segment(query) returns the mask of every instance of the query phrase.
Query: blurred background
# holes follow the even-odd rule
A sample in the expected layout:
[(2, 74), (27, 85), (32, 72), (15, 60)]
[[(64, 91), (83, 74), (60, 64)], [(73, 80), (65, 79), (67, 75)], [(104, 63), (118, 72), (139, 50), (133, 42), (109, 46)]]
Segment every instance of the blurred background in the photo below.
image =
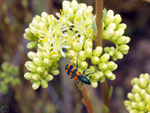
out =
[[(24, 73), (26, 70), (24, 66), (25, 61), (29, 60), (27, 57), (27, 52), (30, 51), (26, 49), (27, 40), (23, 39), (23, 34), (25, 29), (32, 20), (35, 15), (40, 15), (44, 11), (50, 14), (55, 14), (61, 9), (63, 0), (0, 0), (0, 65), (7, 61), (12, 65), (20, 67), (16, 69), (20, 73), (11, 80), (14, 81), (19, 81), (17, 85), (13, 85), (14, 82), (6, 87), (5, 88), (5, 93), (0, 92), (0, 113), (87, 113), (85, 106), (82, 104), (81, 100), (82, 98), (81, 93), (78, 89), (74, 80), (70, 80), (64, 69), (67, 61), (69, 64), (69, 59), (62, 58), (59, 65), (60, 69), (60, 75), (54, 77), (53, 81), (49, 83), (48, 89), (44, 89), (40, 88), (35, 91), (31, 88), (31, 83), (24, 79)], [(125, 35), (131, 37), (131, 42), (129, 43), (130, 49), (129, 54), (125, 55), (123, 59), (117, 61), (118, 69), (114, 72), (116, 76), (116, 80), (112, 81), (108, 81), (109, 86), (113, 85), (113, 93), (112, 98), (110, 102), (111, 108), (111, 113), (128, 113), (123, 104), (123, 100), (127, 99), (127, 94), (131, 89), (131, 81), (134, 77), (138, 77), (142, 73), (150, 73), (150, 0), (104, 0), (104, 6), (106, 9), (110, 9), (114, 10), (115, 14), (119, 13), (122, 17), (122, 22), (127, 24), (127, 29)], [(100, 84), (97, 89), (89, 88), (88, 90), (90, 94), (90, 98), (94, 109), (94, 113), (101, 113), (102, 103), (102, 97)], [(95, 0), (78, 0), (78, 2), (83, 2), (94, 7), (95, 7)], [(4, 74), (0, 70), (0, 83), (2, 83), (4, 79), (1, 79)], [(112, 44), (110, 42), (104, 41), (103, 44), (104, 46)], [(2, 70), (5, 66), (12, 67), (7, 64), (1, 66)], [(6, 68), (5, 71), (9, 73), (9, 78), (13, 73), (10, 74)]]

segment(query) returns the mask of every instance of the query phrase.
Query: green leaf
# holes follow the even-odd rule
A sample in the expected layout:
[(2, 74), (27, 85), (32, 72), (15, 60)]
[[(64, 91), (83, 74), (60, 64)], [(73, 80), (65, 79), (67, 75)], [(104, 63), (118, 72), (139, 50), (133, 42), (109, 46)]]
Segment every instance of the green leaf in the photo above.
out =
[(97, 33), (97, 28), (96, 21), (94, 21), (92, 25), (92, 29), (96, 37)]

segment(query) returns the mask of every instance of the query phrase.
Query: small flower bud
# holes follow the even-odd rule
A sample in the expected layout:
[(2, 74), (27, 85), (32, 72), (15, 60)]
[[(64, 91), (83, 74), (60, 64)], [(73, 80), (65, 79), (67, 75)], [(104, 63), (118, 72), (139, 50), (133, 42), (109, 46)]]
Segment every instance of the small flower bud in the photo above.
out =
[(124, 29), (121, 28), (117, 30), (119, 32), (119, 36), (122, 36), (124, 33)]
[(81, 44), (77, 42), (73, 42), (73, 46), (72, 44), (74, 50), (78, 52), (82, 50), (82, 44)]
[(146, 98), (145, 97), (147, 93), (145, 90), (146, 89), (141, 89), (141, 90), (140, 94), (142, 98)]
[(52, 80), (53, 80), (54, 77), (50, 74), (48, 74), (44, 79), (48, 82)]
[(86, 56), (89, 58), (92, 56), (92, 49), (91, 48), (87, 48), (85, 51)]
[(87, 39), (85, 42), (84, 47), (85, 51), (87, 48), (93, 48), (93, 44), (91, 39)]
[(114, 22), (117, 26), (122, 20), (122, 19), (120, 15), (118, 14), (117, 13), (114, 17), (114, 19), (113, 24)]
[(141, 100), (141, 98), (139, 94), (137, 92), (135, 95), (135, 100), (136, 102), (140, 102)]
[(150, 95), (148, 94), (146, 94), (145, 98), (146, 104), (149, 104), (150, 102)]
[(59, 74), (59, 70), (55, 69), (52, 69), (51, 68), (50, 73), (54, 75), (58, 75)]
[(124, 53), (128, 52), (129, 48), (129, 46), (127, 45), (121, 45), (118, 47), (118, 51), (119, 50)]
[(52, 52), (51, 50), (52, 60), (57, 61), (59, 60), (60, 56), (58, 52), (54, 50)]
[(100, 62), (107, 62), (110, 58), (109, 54), (106, 53), (104, 54), (100, 57)]
[(132, 102), (131, 104), (132, 108), (138, 108), (138, 102)]
[(72, 20), (73, 16), (74, 16), (74, 12), (72, 8), (69, 8), (67, 12), (67, 18)]
[(112, 23), (113, 23), (114, 19), (114, 16), (108, 16), (110, 17), (106, 17), (104, 21), (105, 25), (107, 26)]
[(136, 92), (140, 93), (141, 92), (141, 88), (137, 85), (134, 85), (133, 88), (132, 92)]
[(41, 85), (43, 88), (47, 88), (48, 87), (48, 83), (43, 79), (41, 81)]
[(44, 58), (43, 62), (45, 66), (46, 65), (51, 66), (52, 64), (52, 60), (47, 59), (49, 58)]
[(32, 80), (37, 81), (35, 80), (40, 80), (41, 78), (39, 74), (37, 73), (36, 73), (32, 75)]
[(119, 44), (124, 44), (126, 41), (126, 37), (125, 36), (121, 36), (117, 39), (116, 43)]
[(93, 11), (93, 7), (92, 6), (88, 6), (87, 9), (88, 11), (89, 9), (91, 13)]
[(40, 85), (40, 81), (34, 81), (32, 85), (32, 87), (34, 90), (38, 89)]
[(101, 76), (99, 81), (102, 83), (106, 80), (106, 77), (104, 76), (103, 75), (101, 79)]
[(109, 70), (107, 69), (104, 73), (104, 74), (108, 79), (113, 80), (116, 78), (114, 74)]
[(90, 68), (91, 72), (95, 72), (96, 71), (96, 67), (94, 66), (90, 66)]
[(116, 41), (118, 38), (120, 34), (119, 31), (114, 31), (113, 35), (110, 37), (111, 42), (112, 41)]
[(68, 11), (68, 9), (69, 9), (71, 4), (70, 1), (63, 1), (62, 6), (64, 11)]
[(24, 74), (24, 78), (28, 80), (31, 80), (32, 79), (32, 75), (34, 74), (27, 72)]
[(28, 60), (25, 64), (25, 66), (29, 71), (34, 72), (35, 71), (37, 67), (33, 62), (29, 61)]
[(106, 17), (107, 15), (107, 17), (114, 16), (114, 11), (112, 10), (108, 10), (107, 13)]
[(77, 56), (77, 52), (73, 51), (74, 50), (69, 50), (68, 53), (68, 57), (70, 58), (74, 58), (72, 57)]
[(129, 92), (127, 96), (130, 100), (134, 101), (135, 99), (135, 98), (134, 94), (130, 93)]
[(107, 68), (107, 64), (103, 63), (99, 63), (98, 66), (98, 68), (102, 71), (106, 70)]
[(150, 95), (150, 84), (149, 84), (146, 89), (146, 90)]
[(38, 58), (42, 58), (43, 57), (43, 53), (41, 52), (37, 52), (36, 54)]
[(77, 10), (78, 6), (78, 4), (76, 0), (72, 0), (71, 5), (72, 8), (75, 12)]
[(97, 88), (98, 84), (98, 82), (94, 82), (96, 81), (92, 82), (91, 81), (91, 85), (93, 88)]
[(80, 3), (79, 8), (81, 10), (85, 11), (87, 7), (88, 6), (84, 3)]
[(102, 53), (102, 49), (104, 49), (100, 46), (97, 46), (93, 52), (93, 56), (99, 57)]
[(139, 84), (139, 79), (138, 78), (134, 78), (131, 82), (132, 86), (133, 85)]
[(83, 63), (82, 61), (80, 65), (82, 69), (87, 69), (88, 65), (89, 64), (85, 61), (83, 61)]
[(118, 59), (122, 59), (123, 58), (123, 54), (119, 51), (117, 51), (116, 50), (115, 55)]
[(31, 51), (29, 52), (28, 52), (27, 56), (31, 59), (33, 60), (36, 55), (36, 53)]
[(108, 39), (113, 35), (114, 31), (111, 29), (107, 29), (109, 30), (103, 31), (102, 35), (103, 39)]
[(117, 69), (118, 65), (112, 61), (108, 62), (107, 61), (107, 66), (109, 70), (113, 71)]
[(33, 42), (29, 42), (27, 45), (27, 48), (30, 49), (34, 48), (37, 44), (37, 42), (35, 41), (31, 41)]
[[(145, 104), (143, 102), (139, 102), (138, 107), (139, 110), (142, 111), (144, 112), (142, 113), (144, 113), (145, 108)], [(139, 112), (141, 113), (143, 112)]]
[(139, 86), (144, 89), (145, 89), (147, 85), (147, 81), (146, 83), (144, 78), (140, 78), (139, 81), (140, 82)]
[(92, 64), (98, 64), (99, 62), (99, 57), (93, 56), (92, 55), (91, 60)]
[(116, 26), (116, 24), (113, 23), (109, 24), (109, 26), (104, 30), (109, 30), (110, 29), (115, 30)]
[(44, 67), (37, 67), (36, 71), (40, 74), (44, 72), (44, 70), (45, 72)]
[(79, 59), (81, 60), (85, 60), (86, 58), (85, 51), (80, 51), (79, 54)]
[(99, 71), (100, 72), (97, 72), (93, 74), (91, 74), (91, 79), (94, 81), (99, 81), (99, 79), (103, 77), (103, 73)]
[(123, 23), (120, 24), (116, 26), (118, 27), (116, 28), (117, 30), (121, 28), (124, 29), (126, 29), (127, 25)]
[(42, 63), (42, 60), (37, 57), (36, 56), (33, 60), (33, 62), (37, 65), (42, 65), (43, 61)]

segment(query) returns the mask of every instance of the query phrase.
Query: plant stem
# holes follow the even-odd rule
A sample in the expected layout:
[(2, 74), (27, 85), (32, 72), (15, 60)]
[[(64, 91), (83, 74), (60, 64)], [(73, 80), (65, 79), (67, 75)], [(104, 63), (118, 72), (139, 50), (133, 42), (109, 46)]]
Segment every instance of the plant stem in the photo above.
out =
[(83, 97), (83, 101), (82, 101), (84, 105), (85, 105), (88, 112), (89, 113), (93, 113), (93, 110), (91, 102), (89, 98), (88, 93), (85, 86), (82, 86), (81, 91)]
[[(103, 0), (96, 0), (96, 21), (97, 29), (98, 33), (95, 40), (95, 48), (98, 46), (102, 46), (102, 22), (103, 8)], [(103, 101), (104, 103), (108, 108), (109, 110), (109, 102), (108, 91), (108, 87), (106, 79), (104, 83), (101, 83), (102, 93), (103, 97)]]

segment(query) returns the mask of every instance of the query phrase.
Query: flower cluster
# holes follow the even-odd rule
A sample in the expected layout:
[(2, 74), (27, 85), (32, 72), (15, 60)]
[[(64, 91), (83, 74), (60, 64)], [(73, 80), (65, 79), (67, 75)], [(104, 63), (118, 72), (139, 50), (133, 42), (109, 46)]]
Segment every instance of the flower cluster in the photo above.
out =
[(123, 36), (124, 32), (124, 31), (126, 28), (126, 24), (122, 23), (121, 24), (122, 19), (120, 15), (118, 14), (114, 15), (114, 12), (112, 10), (108, 10), (106, 17), (103, 23), (103, 31), (102, 38), (110, 41), (114, 43), (116, 47), (117, 48), (111, 47), (105, 47), (104, 51), (108, 53), (112, 58), (115, 62), (117, 59), (121, 59), (123, 58), (123, 54), (127, 54), (129, 49), (129, 46), (126, 44), (130, 42), (130, 38), (127, 36)]
[(146, 73), (145, 74), (141, 74), (139, 78), (134, 78), (131, 82), (133, 86), (133, 87), (130, 93), (128, 93), (127, 98), (128, 96), (129, 100), (125, 100), (124, 103), (125, 106), (130, 113), (149, 113), (150, 111), (150, 75)]
[[(103, 34), (103, 38), (108, 40), (113, 36), (107, 37), (109, 31), (120, 33), (119, 34), (117, 39), (111, 42), (116, 43), (117, 49), (114, 48), (114, 55), (110, 54), (109, 48), (105, 49), (105, 53), (103, 55), (103, 48), (99, 46), (93, 49), (93, 42), (91, 42), (95, 40), (96, 33), (95, 16), (92, 12), (93, 10), (92, 6), (88, 6), (82, 2), (78, 4), (76, 0), (72, 0), (72, 2), (68, 1), (63, 1), (63, 7), (60, 13), (56, 13), (58, 19), (53, 16), (54, 15), (49, 15), (45, 12), (42, 13), (41, 16), (35, 16), (29, 26), (25, 31), (24, 38), (30, 41), (27, 45), (27, 48), (30, 49), (37, 47), (37, 52), (30, 51), (27, 56), (32, 60), (26, 62), (25, 65), (30, 72), (25, 73), (24, 77), (32, 82), (33, 89), (37, 89), (40, 85), (44, 88), (48, 88), (48, 82), (52, 80), (54, 75), (59, 75), (58, 65), (57, 61), (58, 63), (61, 57), (67, 57), (71, 58), (71, 63), (75, 66), (77, 57), (78, 56), (79, 71), (83, 72), (86, 68), (89, 72), (96, 72), (87, 77), (91, 82), (91, 87), (97, 87), (98, 81), (103, 82), (107, 78), (111, 80), (115, 80), (115, 76), (112, 72), (117, 68), (117, 63), (116, 65), (113, 61), (109, 61), (111, 55), (114, 58), (118, 57), (118, 55), (122, 55), (127, 53), (129, 48), (124, 48), (125, 44), (129, 42), (129, 41), (120, 42), (125, 38), (118, 39), (123, 35), (126, 24), (119, 24), (121, 20), (118, 20), (118, 16), (109, 16), (111, 11), (113, 10), (109, 10), (104, 21)], [(88, 66), (87, 59), (90, 59), (92, 64), (90, 67)], [(113, 21), (107, 21), (113, 17)], [(115, 28), (111, 27), (115, 24)]]
[(1, 80), (0, 85), (0, 92), (5, 93), (9, 92), (8, 91), (9, 85), (11, 86), (15, 86), (19, 84), (20, 83), (20, 79), (15, 76), (19, 74), (19, 70), (18, 67), (16, 67), (12, 65), (7, 62), (3, 62), (1, 66), (2, 70), (0, 70), (0, 82)]

